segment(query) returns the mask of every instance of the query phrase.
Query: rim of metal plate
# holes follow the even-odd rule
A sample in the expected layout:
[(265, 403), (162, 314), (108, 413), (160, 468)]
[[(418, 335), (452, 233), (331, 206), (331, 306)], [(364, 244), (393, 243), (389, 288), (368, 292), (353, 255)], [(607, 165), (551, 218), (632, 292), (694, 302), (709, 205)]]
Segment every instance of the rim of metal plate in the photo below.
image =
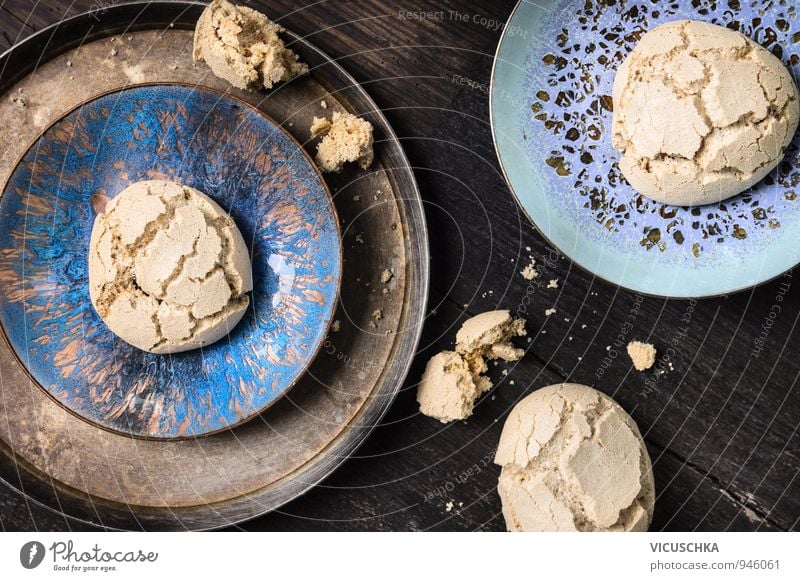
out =
[[(189, 507), (148, 507), (125, 505), (94, 497), (52, 479), (15, 454), (5, 441), (0, 440), (0, 482), (22, 496), (26, 501), (53, 512), (70, 522), (106, 529), (171, 530), (175, 529), (204, 530), (234, 525), (263, 515), (302, 495), (334, 472), (366, 439), (388, 410), (406, 378), (419, 343), (428, 300), (429, 282), (429, 256), (428, 235), (421, 196), (412, 170), (399, 140), (383, 114), (365, 90), (338, 62), (297, 34), (286, 30), (285, 35), (320, 62), (325, 62), (347, 86), (349, 101), (359, 101), (377, 122), (386, 138), (382, 153), (393, 171), (387, 173), (400, 195), (396, 199), (408, 232), (407, 249), (411, 265), (406, 304), (400, 325), (411, 330), (395, 343), (379, 384), (349, 424), (316, 456), (299, 469), (263, 489), (216, 503)], [(62, 20), (38, 31), (0, 55), (0, 94), (35, 70), (40, 64), (81, 44), (117, 34), (175, 26), (181, 29), (193, 29), (205, 2), (182, 1), (165, 2), (136, 1), (97, 9)], [(292, 478), (302, 471), (303, 478)]]

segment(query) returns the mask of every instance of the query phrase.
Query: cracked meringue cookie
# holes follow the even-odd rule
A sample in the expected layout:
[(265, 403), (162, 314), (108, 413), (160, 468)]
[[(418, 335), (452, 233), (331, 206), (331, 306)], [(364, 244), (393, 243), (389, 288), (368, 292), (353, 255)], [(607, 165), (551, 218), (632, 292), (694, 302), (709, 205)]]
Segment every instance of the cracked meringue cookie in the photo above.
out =
[(592, 388), (575, 384), (557, 384), (537, 390), (519, 402), (505, 421), (494, 462), (502, 466), (498, 487), (507, 529), (512, 531), (646, 531), (652, 519), (655, 495), (654, 483), (650, 459), (636, 424), (614, 400)]
[(613, 91), (613, 146), (622, 153), (619, 167), (630, 185), (642, 194), (663, 203), (690, 206), (715, 203), (741, 193), (757, 183), (779, 164), (797, 129), (800, 110), (797, 87), (783, 63), (771, 53), (739, 32), (703, 22), (686, 20), (667, 23), (645, 34), (617, 71)]
[(510, 362), (519, 360), (524, 354), (524, 350), (514, 346), (511, 341), (515, 337), (526, 335), (524, 319), (514, 319), (509, 310), (497, 310), (479, 314), (465, 321), (456, 336), (456, 351), (443, 351), (429, 360), (418, 388), (417, 399), (422, 414), (438, 419), (444, 423), (457, 420), (463, 420), (471, 416), (475, 402), (479, 396), (493, 387), (492, 381), (484, 374), (488, 369), (486, 359), (495, 360), (500, 359)]
[(195, 62), (206, 62), (214, 74), (240, 89), (271, 88), (275, 85), (308, 72), (308, 66), (300, 61), (297, 55), (285, 46), (278, 34), (284, 31), (283, 27), (271, 21), (263, 14), (245, 6), (237, 6), (226, 0), (212, 0), (200, 16), (195, 30), (193, 56)]
[(252, 290), (251, 263), (244, 239), (230, 216), (209, 197), (197, 190), (174, 182), (154, 180), (137, 182), (127, 187), (107, 204), (104, 212), (97, 215), (91, 235), (88, 261), (90, 298), (95, 309), (107, 326), (120, 338), (139, 349), (155, 353), (174, 353), (206, 346), (227, 335), (243, 316), (249, 304), (248, 292)]

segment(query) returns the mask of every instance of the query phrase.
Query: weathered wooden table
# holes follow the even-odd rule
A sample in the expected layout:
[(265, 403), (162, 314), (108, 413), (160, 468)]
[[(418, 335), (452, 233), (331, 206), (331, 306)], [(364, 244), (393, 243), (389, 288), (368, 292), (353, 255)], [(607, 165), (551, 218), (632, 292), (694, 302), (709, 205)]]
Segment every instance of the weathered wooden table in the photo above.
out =
[[(638, 296), (594, 279), (548, 247), (519, 210), (500, 174), (490, 133), (487, 89), (496, 43), (515, 1), (392, 2), (372, 0), (315, 2), (249, 2), (328, 52), (361, 81), (393, 124), (410, 158), (425, 201), (433, 254), (430, 312), (419, 353), (408, 381), (388, 415), (356, 456), (316, 489), (276, 512), (241, 526), (249, 530), (503, 530), (496, 485), (499, 469), (491, 462), (504, 418), (516, 400), (533, 389), (566, 380), (593, 385), (615, 397), (639, 423), (653, 460), (658, 495), (653, 530), (800, 530), (800, 387), (800, 361), (791, 348), (800, 314), (800, 290), (790, 274), (754, 290), (726, 298), (698, 301), (672, 301)], [(491, 369), (497, 388), (481, 401), (471, 419), (446, 426), (418, 414), (414, 389), (429, 356), (451, 345), (458, 324), (468, 316), (493, 308), (508, 308), (527, 318), (532, 341), (522, 362)], [(0, 0), (0, 46), (5, 49), (45, 26), (88, 9), (116, 4), (115, 0)], [(0, 489), (0, 524), (4, 530), (76, 530), (83, 526), (31, 503), (7, 489)], [(659, 348), (661, 374), (633, 372), (623, 346), (632, 339), (650, 340)], [(518, 274), (534, 255), (543, 275), (532, 283)], [(559, 279), (558, 289), (545, 288), (552, 278)], [(546, 318), (544, 311), (553, 306), (558, 312)]]

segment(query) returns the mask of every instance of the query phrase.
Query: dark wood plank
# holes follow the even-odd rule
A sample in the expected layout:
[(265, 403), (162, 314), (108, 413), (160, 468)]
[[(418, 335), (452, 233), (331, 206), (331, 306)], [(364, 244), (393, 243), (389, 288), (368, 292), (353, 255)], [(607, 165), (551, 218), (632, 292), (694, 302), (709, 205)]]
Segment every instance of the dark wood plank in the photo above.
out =
[[(654, 528), (670, 530), (748, 530), (797, 529), (800, 512), (800, 436), (796, 433), (800, 411), (797, 382), (800, 363), (786, 346), (794, 342), (800, 309), (797, 285), (787, 278), (730, 298), (691, 303), (639, 297), (597, 280), (556, 255), (532, 229), (505, 186), (495, 158), (488, 121), (488, 81), (499, 30), (473, 22), (472, 14), (504, 22), (514, 2), (390, 2), (366, 0), (302, 7), (291, 1), (249, 2), (337, 58), (369, 90), (404, 142), (427, 205), (433, 258), (433, 315), (427, 324), (422, 352), (396, 405), (359, 454), (320, 487), (280, 511), (246, 525), (250, 529), (353, 530), (397, 529), (502, 530), (496, 486), (497, 468), (486, 461), (493, 453), (503, 418), (514, 401), (529, 390), (566, 379), (593, 385), (614, 396), (635, 417), (647, 439), (654, 462), (659, 495)], [(428, 356), (451, 342), (459, 319), (498, 306), (526, 315), (536, 339), (528, 353), (468, 422), (444, 426), (416, 414), (414, 387)], [(92, 1), (61, 2), (12, 0), (2, 6), (35, 30), (92, 6)], [(666, 374), (632, 372), (623, 345), (633, 338), (651, 340), (659, 349)], [(542, 279), (532, 285), (518, 275), (531, 253), (542, 266)], [(754, 353), (755, 343), (780, 296), (781, 311), (770, 328), (764, 349)], [(18, 509), (3, 511), (5, 528), (27, 528), (30, 524)], [(441, 17), (411, 20), (400, 11), (445, 11)], [(64, 527), (48, 516), (37, 517), (48, 528)], [(464, 502), (464, 508), (447, 513), (446, 501)], [(559, 289), (543, 288), (551, 277), (560, 279)], [(20, 506), (3, 490), (4, 506)], [(543, 310), (556, 306), (557, 314), (546, 318)], [(453, 18), (450, 9), (468, 18)]]
[[(480, 401), (473, 416), (466, 421), (446, 425), (419, 415), (412, 383), (404, 389), (388, 416), (361, 450), (322, 485), (278, 512), (244, 525), (245, 530), (504, 530), (499, 499), (495, 491), (499, 469), (492, 461), (504, 417), (517, 400), (528, 393), (530, 385), (547, 385), (561, 380), (534, 358), (526, 358), (512, 366), (501, 365), (490, 370), (497, 387)], [(708, 477), (657, 446), (651, 445), (658, 495), (653, 530), (775, 530), (776, 526), (745, 508)], [(452, 328), (464, 318), (461, 309), (445, 301), (426, 327), (424, 341), (428, 346), (423, 356), (452, 346)], [(413, 373), (419, 378), (424, 357), (419, 360)], [(447, 511), (447, 502), (455, 503), (453, 510)], [(504, 367), (511, 370), (508, 376), (501, 374)], [(713, 511), (707, 512), (711, 503), (716, 503)]]
[(5, 6), (0, 5), (0, 52), (6, 50), (32, 33), (33, 29), (25, 24), (16, 17), (13, 13), (9, 12)]

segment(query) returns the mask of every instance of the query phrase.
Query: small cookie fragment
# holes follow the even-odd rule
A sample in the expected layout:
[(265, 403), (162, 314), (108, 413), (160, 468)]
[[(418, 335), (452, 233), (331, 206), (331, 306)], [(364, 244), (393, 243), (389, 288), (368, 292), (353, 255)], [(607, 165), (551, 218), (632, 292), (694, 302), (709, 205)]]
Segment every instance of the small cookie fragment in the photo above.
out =
[(517, 404), (506, 420), (494, 461), (503, 468), (497, 485), (508, 531), (646, 531), (652, 519), (655, 497), (655, 487), (650, 459), (636, 423), (613, 399), (590, 387), (574, 384), (559, 384), (536, 390)]
[(240, 89), (271, 88), (276, 84), (308, 72), (307, 65), (300, 62), (297, 55), (286, 47), (277, 34), (285, 30), (261, 13), (248, 7), (237, 6), (226, 0), (213, 0), (205, 9), (199, 19), (195, 30), (193, 56), (195, 62), (206, 62), (214, 74)]
[(501, 359), (507, 361), (516, 361), (522, 357), (524, 350), (513, 346), (511, 339), (526, 334), (524, 327), (525, 321), (521, 319), (513, 319), (508, 310), (497, 310), (483, 313), (466, 320), (456, 335), (456, 351), (461, 354), (470, 365), (473, 370), (477, 369), (486, 370), (483, 358), (494, 359)]
[(644, 371), (651, 368), (655, 364), (656, 354), (656, 348), (651, 344), (638, 341), (632, 341), (627, 346), (627, 351), (637, 371)]
[(417, 400), (420, 406), (420, 413), (438, 419), (443, 423), (468, 418), (471, 414), (475, 400), (485, 391), (491, 388), (491, 382), (482, 380), (472, 373), (466, 361), (457, 352), (443, 351), (429, 360), (418, 389)]
[(482, 374), (488, 370), (485, 359), (502, 359), (506, 361), (515, 361), (522, 357), (525, 351), (510, 344), (513, 337), (525, 335), (523, 319), (513, 319), (508, 309), (484, 313), (468, 319), (457, 333), (456, 351), (445, 351), (435, 356), (429, 361), (419, 387), (417, 397), (421, 413), (438, 419), (444, 423), (468, 418), (472, 413), (475, 400), (493, 386), (491, 380)]
[(538, 278), (539, 274), (535, 267), (535, 260), (531, 259), (530, 263), (526, 266), (520, 271), (520, 275), (525, 279), (530, 281)]
[(346, 162), (357, 162), (362, 169), (367, 169), (372, 163), (374, 159), (373, 144), (373, 127), (369, 122), (349, 113), (343, 113), (336, 111), (330, 120), (323, 118), (314, 117), (310, 129), (311, 137), (323, 136), (317, 147), (316, 160), (322, 171), (335, 173), (340, 171)]

